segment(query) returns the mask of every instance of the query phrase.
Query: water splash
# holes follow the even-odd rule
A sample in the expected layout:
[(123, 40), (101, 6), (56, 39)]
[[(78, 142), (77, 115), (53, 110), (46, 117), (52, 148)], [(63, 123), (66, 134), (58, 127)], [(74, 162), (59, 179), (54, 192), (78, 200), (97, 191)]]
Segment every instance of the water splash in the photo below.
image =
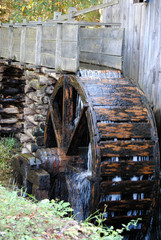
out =
[(81, 98), (80, 95), (77, 95), (76, 102), (76, 110), (75, 114), (74, 125), (75, 125), (75, 127), (78, 122), (80, 115), (81, 110), (83, 107), (83, 103)]
[(86, 171), (85, 172), (79, 173), (71, 173), (70, 176), (69, 184), (70, 186), (70, 193), (69, 200), (74, 210), (73, 214), (74, 214), (76, 219), (80, 221), (83, 220), (84, 220), (88, 217), (89, 213), (89, 205), (91, 189), (91, 184), (87, 177), (91, 176), (90, 172)]
[(116, 70), (98, 70), (84, 69), (80, 69), (79, 71), (79, 75), (83, 78), (87, 78), (85, 77), (92, 78), (97, 78), (95, 77), (100, 78), (121, 78), (122, 76), (120, 71)]
[(70, 189), (69, 194), (69, 201), (71, 204), (74, 211), (75, 218), (79, 221), (84, 220), (88, 217), (89, 213), (90, 199), (91, 191), (91, 187), (92, 189), (91, 183), (89, 179), (92, 175), (92, 152), (91, 143), (89, 143), (88, 149), (88, 153), (87, 170), (79, 173), (71, 172), (68, 175), (68, 188)]

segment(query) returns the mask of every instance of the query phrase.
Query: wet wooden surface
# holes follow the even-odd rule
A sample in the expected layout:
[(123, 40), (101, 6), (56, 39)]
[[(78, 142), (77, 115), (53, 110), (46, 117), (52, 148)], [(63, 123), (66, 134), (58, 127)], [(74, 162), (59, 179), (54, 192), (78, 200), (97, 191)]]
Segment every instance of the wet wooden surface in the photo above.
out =
[[(57, 115), (62, 115), (63, 122), (59, 119), (59, 126), (61, 122), (65, 132), (59, 132), (63, 136), (62, 141), (67, 155), (79, 154), (79, 147), (87, 147), (90, 141), (92, 144), (92, 176), (90, 179), (92, 185), (90, 207), (90, 212), (94, 212), (97, 208), (104, 212), (105, 203), (107, 206), (106, 212), (108, 225), (113, 224), (126, 223), (133, 219), (142, 218), (141, 223), (142, 229), (149, 224), (151, 213), (156, 201), (157, 180), (159, 169), (159, 160), (157, 140), (157, 135), (153, 117), (145, 99), (144, 93), (128, 78), (88, 77), (76, 78), (72, 76), (68, 79), (62, 80), (56, 85), (56, 89), (53, 93), (53, 105), (54, 107), (54, 100), (57, 104), (56, 96), (62, 87), (64, 94), (60, 100), (62, 107), (53, 109), (53, 117), (55, 109)], [(79, 118), (76, 125), (74, 124), (75, 104), (74, 94), (72, 89), (74, 89), (81, 98), (84, 106), (80, 109)], [(78, 165), (74, 163), (68, 167), (74, 172), (78, 171)], [(62, 85), (65, 80), (70, 86)], [(98, 74), (104, 74), (101, 70)], [(66, 101), (68, 107), (64, 106)]]

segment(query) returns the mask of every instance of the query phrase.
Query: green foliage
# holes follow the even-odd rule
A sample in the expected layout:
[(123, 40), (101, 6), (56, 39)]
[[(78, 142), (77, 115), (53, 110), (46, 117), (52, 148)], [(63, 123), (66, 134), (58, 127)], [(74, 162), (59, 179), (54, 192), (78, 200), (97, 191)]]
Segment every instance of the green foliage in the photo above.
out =
[[(12, 6), (11, 12), (10, 19), (16, 22), (21, 22), (24, 18), (28, 21), (37, 21), (40, 16), (43, 22), (44, 21), (48, 19), (53, 19), (53, 15), (54, 11), (58, 11), (62, 13), (63, 14), (68, 12), (68, 8), (71, 7), (76, 7), (77, 10), (83, 9), (92, 6), (96, 4), (99, 4), (103, 2), (102, 0), (81, 0), (83, 1), (77, 0), (70, 1), (66, 0), (63, 0), (59, 1), (59, 0), (55, 1), (51, 0), (14, 0)], [(95, 21), (99, 21), (99, 19), (100, 15), (98, 11), (96, 11), (77, 18), (77, 20)]]
[[(95, 216), (98, 226), (93, 225), (87, 221), (79, 223), (75, 221), (72, 217), (64, 217), (72, 211), (70, 204), (63, 201), (58, 202), (54, 200), (50, 201), (46, 199), (36, 203), (19, 196), (17, 190), (9, 191), (0, 185), (0, 239), (18, 239), (22, 240), (27, 239), (31, 240), (42, 239), (69, 239), (96, 240), (120, 240), (124, 238), (121, 235), (124, 229), (129, 230), (130, 222), (127, 226), (123, 226), (122, 230), (116, 229), (115, 231), (113, 227), (109, 228), (104, 227), (103, 224), (104, 214), (98, 214)], [(137, 220), (132, 223), (137, 225)], [(23, 192), (20, 193), (23, 195)]]
[(16, 155), (16, 151), (18, 152), (20, 149), (20, 145), (18, 141), (12, 137), (8, 137), (10, 138), (1, 138), (0, 143), (0, 171), (1, 181), (7, 179), (9, 179), (12, 172), (12, 168), (11, 166), (13, 157)]
[[(107, 210), (107, 206), (105, 206), (104, 213), (100, 213), (97, 211), (85, 221), (80, 223), (76, 221), (71, 217), (72, 209), (69, 203), (62, 201), (58, 202), (54, 200), (50, 201), (47, 199), (37, 202), (33, 196), (29, 196), (30, 200), (23, 198), (24, 194), (23, 191), (15, 190), (16, 188), (14, 185), (14, 190), (9, 190), (9, 191), (0, 184), (0, 239), (17, 239), (23, 240), (27, 239), (31, 240), (56, 239), (64, 239), (71, 240), (69, 239), (77, 240), (75, 239), (90, 240), (119, 240), (123, 239), (122, 234), (124, 230), (129, 231), (131, 224), (136, 226), (139, 219), (136, 221), (132, 221), (126, 226), (124, 224), (122, 229), (116, 229), (116, 230), (112, 227), (109, 228), (104, 226), (105, 214)], [(5, 172), (4, 176), (8, 176), (11, 172), (11, 161), (15, 154), (15, 151), (18, 151), (19, 147), (18, 142), (13, 138), (2, 138), (0, 141), (0, 179), (2, 179), (3, 172)], [(91, 219), (95, 221), (96, 225), (90, 223)]]
[(10, 13), (11, 13), (12, 5), (12, 0), (1, 0), (0, 3), (0, 20), (1, 22), (5, 22), (8, 21)]

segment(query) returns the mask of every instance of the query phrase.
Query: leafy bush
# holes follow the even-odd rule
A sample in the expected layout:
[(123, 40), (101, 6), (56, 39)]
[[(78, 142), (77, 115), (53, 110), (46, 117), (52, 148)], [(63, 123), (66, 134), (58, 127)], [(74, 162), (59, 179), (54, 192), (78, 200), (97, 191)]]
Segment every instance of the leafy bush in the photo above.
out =
[[(54, 11), (60, 12), (63, 14), (68, 12), (68, 8), (71, 7), (76, 7), (77, 10), (83, 9), (92, 6), (96, 4), (99, 4), (103, 2), (102, 0), (75, 0), (71, 1), (65, 0), (59, 0), (55, 1), (49, 0), (32, 0), (28, 1), (24, 0), (14, 0), (12, 4), (10, 19), (16, 22), (21, 22), (24, 18), (28, 20), (29, 21), (37, 21), (39, 16), (40, 18), (41, 16), (42, 20), (43, 21), (49, 19), (53, 19), (53, 15)], [(85, 15), (78, 18), (78, 20), (95, 21), (99, 21), (100, 16), (99, 11), (95, 11)]]
[(12, 164), (12, 160), (16, 153), (17, 152), (20, 150), (20, 145), (18, 141), (14, 138), (12, 137), (8, 137), (10, 138), (1, 138), (0, 143), (0, 181), (5, 180), (10, 178), (10, 174), (12, 173), (12, 169), (11, 164)]
[[(32, 202), (18, 195), (16, 190), (9, 191), (0, 185), (0, 239), (20, 239), (22, 240), (27, 239), (31, 240), (42, 239), (71, 239), (96, 240), (120, 240), (124, 238), (121, 235), (124, 229), (128, 230), (131, 223), (124, 227), (120, 230), (116, 230), (112, 227), (108, 228), (103, 227), (102, 221), (104, 216), (101, 214), (96, 215), (96, 220), (99, 222), (98, 227), (87, 221), (79, 223), (75, 221), (72, 217), (66, 217), (66, 215), (72, 212), (70, 204), (63, 201), (57, 202), (54, 200), (50, 201), (46, 199), (39, 202)], [(23, 195), (23, 192), (20, 193)]]

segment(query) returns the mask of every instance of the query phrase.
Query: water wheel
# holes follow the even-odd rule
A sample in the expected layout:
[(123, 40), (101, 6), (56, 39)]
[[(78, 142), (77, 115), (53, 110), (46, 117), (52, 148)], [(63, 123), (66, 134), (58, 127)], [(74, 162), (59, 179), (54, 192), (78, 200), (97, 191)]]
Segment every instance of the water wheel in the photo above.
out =
[(125, 78), (121, 78), (117, 72), (114, 72), (116, 76), (110, 77), (109, 71), (92, 71), (93, 76), (83, 73), (84, 76), (78, 77), (70, 75), (62, 76), (56, 85), (49, 103), (49, 109), (47, 117), (45, 133), (45, 143), (46, 149), (40, 149), (37, 153), (37, 157), (41, 158), (46, 170), (50, 171), (52, 181), (51, 192), (51, 196), (70, 201), (76, 212), (79, 204), (79, 211), (83, 212), (80, 219), (85, 217), (97, 209), (105, 213), (106, 220), (107, 225), (117, 225), (128, 222), (133, 219), (141, 218), (142, 219), (136, 228), (141, 237), (146, 230), (156, 203), (159, 177), (159, 152), (157, 134), (153, 115), (148, 105), (144, 94), (132, 80)]

